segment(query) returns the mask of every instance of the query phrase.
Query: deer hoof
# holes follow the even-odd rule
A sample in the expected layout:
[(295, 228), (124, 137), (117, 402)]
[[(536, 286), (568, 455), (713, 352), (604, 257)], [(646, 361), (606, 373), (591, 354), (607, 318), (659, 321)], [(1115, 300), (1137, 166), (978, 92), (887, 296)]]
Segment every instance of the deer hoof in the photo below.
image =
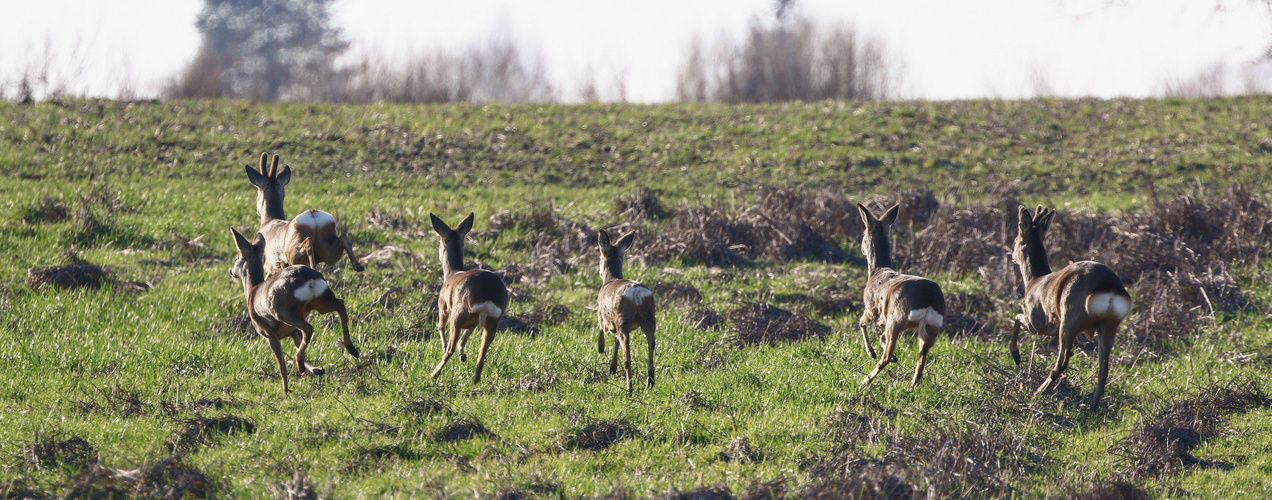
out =
[(363, 265), (359, 264), (355, 264), (354, 267), (355, 272), (363, 272), (365, 268), (364, 267)]
[(459, 357), (461, 362), (466, 362), (467, 358), (466, 353), (461, 352)]
[(352, 357), (356, 358), (360, 358), (360, 352), (353, 344), (349, 344), (344, 346), (347, 351)]

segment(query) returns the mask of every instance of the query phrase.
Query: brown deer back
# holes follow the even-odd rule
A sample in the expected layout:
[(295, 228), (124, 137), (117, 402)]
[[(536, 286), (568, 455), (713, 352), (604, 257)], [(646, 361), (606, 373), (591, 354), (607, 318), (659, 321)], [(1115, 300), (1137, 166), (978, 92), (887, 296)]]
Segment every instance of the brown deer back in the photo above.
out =
[(632, 280), (622, 279), (614, 279), (603, 285), (598, 294), (598, 317), (602, 330), (609, 332), (619, 331), (623, 325), (648, 321), (652, 321), (655, 317), (655, 302), (652, 292), (643, 284)]
[(889, 321), (897, 321), (908, 318), (908, 312), (930, 307), (939, 314), (944, 315), (946, 310), (944, 297), (939, 285), (931, 280), (917, 276), (904, 274), (888, 268), (881, 268), (871, 275), (865, 288), (863, 300), (865, 310), (863, 314), (866, 320), (882, 325)]

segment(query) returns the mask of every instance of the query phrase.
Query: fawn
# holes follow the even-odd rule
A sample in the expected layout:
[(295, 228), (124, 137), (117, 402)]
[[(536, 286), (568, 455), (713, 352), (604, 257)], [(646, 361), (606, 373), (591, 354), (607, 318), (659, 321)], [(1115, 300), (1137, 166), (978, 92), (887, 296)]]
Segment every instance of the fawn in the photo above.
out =
[(598, 248), (600, 252), (600, 272), (603, 284), (599, 291), (597, 315), (600, 327), (598, 338), (598, 349), (601, 354), (605, 354), (605, 337), (608, 332), (615, 336), (617, 344), (610, 362), (610, 374), (616, 373), (619, 350), (623, 353), (627, 392), (632, 393), (632, 378), (630, 332), (638, 325), (645, 335), (648, 345), (648, 386), (653, 387), (655, 382), (654, 361), (656, 320), (655, 315), (655, 303), (652, 291), (641, 283), (623, 278), (622, 268), (624, 255), (633, 242), (635, 232), (626, 234), (613, 245), (608, 232), (601, 230), (598, 236)]
[[(897, 361), (894, 350), (901, 333), (912, 328), (917, 330), (920, 350), (911, 386), (915, 386), (921, 382), (928, 352), (937, 339), (945, 312), (945, 300), (940, 286), (933, 281), (916, 276), (903, 274), (892, 269), (891, 251), (888, 231), (898, 214), (900, 205), (894, 205), (880, 218), (876, 218), (864, 205), (856, 204), (865, 227), (861, 249), (867, 260), (869, 276), (864, 290), (863, 309), (859, 324), (863, 340), (871, 357), (879, 359), (877, 365), (862, 381), (863, 386), (869, 384), (888, 363)], [(885, 327), (879, 338), (884, 350), (883, 356), (878, 358), (865, 329), (870, 322)]]
[(335, 296), (321, 273), (307, 266), (288, 266), (266, 278), (264, 271), (264, 257), (267, 246), (265, 237), (259, 232), (251, 243), (236, 230), (230, 228), (238, 253), (230, 274), (242, 281), (250, 319), (257, 332), (267, 340), (278, 362), (284, 393), (289, 392), (288, 373), (280, 342), (284, 338), (292, 338), (296, 346), (295, 359), (299, 374), (323, 375), (325, 371), (306, 362), (306, 351), (314, 336), (314, 327), (305, 320), (311, 311), (327, 314), (333, 312), (340, 315), (343, 332), (343, 344), (349, 354), (356, 358), (361, 355), (349, 336), (347, 312), (343, 301)]
[(1015, 364), (1020, 365), (1018, 338), (1020, 327), (1024, 326), (1036, 334), (1057, 335), (1059, 350), (1054, 368), (1035, 393), (1041, 394), (1053, 387), (1067, 369), (1076, 335), (1081, 332), (1094, 332), (1098, 343), (1099, 361), (1097, 383), (1090, 408), (1096, 410), (1106, 388), (1111, 348), (1119, 325), (1129, 314), (1133, 302), (1117, 274), (1105, 265), (1091, 261), (1073, 262), (1056, 273), (1051, 271), (1043, 240), (1056, 211), (1039, 207), (1033, 215), (1022, 205), (1018, 213), (1018, 232), (1011, 255), (1013, 262), (1018, 265), (1025, 285), (1025, 294), (1022, 302), (1023, 313), (1016, 316), (1010, 340), (1010, 352)]
[[(469, 336), (475, 328), (480, 327), (483, 332), (482, 340), (476, 363), (473, 384), (479, 383), (488, 348), (493, 343), (500, 320), (507, 309), (509, 298), (508, 290), (499, 276), (492, 272), (480, 269), (464, 270), (463, 258), (464, 240), (473, 225), (474, 214), (470, 213), (454, 230), (437, 216), (429, 213), (433, 227), (440, 238), (439, 253), (443, 268), (444, 281), (438, 297), (438, 335), (443, 344), (443, 357), (431, 374), (433, 378), (437, 377), (456, 350), (457, 342), (461, 361), (466, 361), (465, 346)], [(449, 337), (443, 337), (443, 330), (449, 326)], [(459, 339), (460, 329), (464, 330), (463, 337)]]
[[(290, 166), (278, 167), (280, 160), (279, 155), (274, 155), (270, 167), (266, 169), (268, 153), (261, 153), (259, 172), (248, 165), (244, 166), (250, 182), (258, 188), (257, 203), (257, 212), (260, 219), (260, 233), (266, 236), (267, 243), (265, 267), (267, 272), (271, 274), (289, 265), (304, 265), (315, 268), (320, 261), (328, 265), (336, 265), (343, 253), (347, 255), (355, 271), (362, 272), (364, 268), (354, 254), (348, 237), (340, 232), (335, 218), (329, 213), (316, 210), (307, 210), (288, 222), (283, 210), (284, 188), (290, 182), (291, 173)], [(301, 246), (305, 238), (310, 240), (309, 252)]]

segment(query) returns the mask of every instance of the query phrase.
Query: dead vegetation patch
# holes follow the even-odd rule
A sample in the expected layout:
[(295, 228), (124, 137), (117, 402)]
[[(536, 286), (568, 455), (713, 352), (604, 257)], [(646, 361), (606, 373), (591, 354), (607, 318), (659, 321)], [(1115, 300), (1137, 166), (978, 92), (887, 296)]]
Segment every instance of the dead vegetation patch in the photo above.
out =
[(527, 311), (521, 315), (505, 315), (500, 321), (499, 330), (526, 334), (534, 336), (539, 334), (542, 326), (563, 323), (572, 313), (571, 308), (559, 303), (536, 303)]
[(271, 492), (280, 500), (319, 500), (320, 496), (312, 483), (310, 483), (304, 471), (301, 467), (296, 467), (292, 476), (290, 479), (271, 484)]
[(183, 462), (182, 456), (173, 455), (135, 469), (111, 469), (97, 464), (88, 470), (72, 478), (64, 498), (84, 498), (89, 499), (124, 498), (201, 499), (214, 498), (229, 488), (227, 484)]
[(494, 213), (490, 219), (492, 229), (498, 236), (501, 244), (512, 250), (529, 251), (529, 256), (515, 269), (521, 280), (542, 283), (554, 277), (577, 270), (579, 259), (595, 258), (597, 241), (596, 230), (584, 223), (564, 217), (552, 201), (537, 200), (530, 202), (529, 211), (516, 213), (505, 211)]
[(453, 420), (431, 434), (431, 438), (436, 441), (445, 442), (450, 442), (466, 440), (479, 436), (493, 436), (494, 434), (486, 428), (481, 421), (473, 417), (462, 417)]
[(721, 461), (737, 461), (745, 463), (754, 463), (763, 461), (763, 455), (750, 441), (746, 436), (737, 436), (726, 444), (720, 455)]
[(631, 193), (617, 197), (614, 201), (614, 212), (621, 217), (638, 220), (657, 220), (664, 219), (672, 215), (672, 211), (664, 205), (656, 192), (646, 187), (641, 186), (634, 189)]
[(510, 380), (500, 387), (499, 392), (503, 393), (520, 392), (543, 392), (555, 386), (560, 383), (560, 379), (556, 371), (552, 370), (546, 370), (536, 374), (527, 375), (523, 377)]
[(393, 414), (404, 414), (416, 416), (432, 415), (437, 414), (448, 413), (449, 409), (442, 401), (428, 397), (408, 401), (394, 406), (390, 411)]
[(415, 461), (424, 458), (420, 453), (407, 447), (404, 443), (398, 442), (384, 445), (367, 447), (358, 447), (352, 452), (352, 456), (341, 466), (340, 471), (344, 474), (375, 474), (383, 471), (385, 463), (397, 460)]
[(558, 446), (565, 450), (587, 450), (596, 451), (605, 449), (620, 441), (637, 435), (636, 429), (624, 418), (605, 420), (592, 420), (564, 431), (558, 439)]
[(233, 338), (244, 341), (250, 341), (256, 339), (261, 338), (251, 321), (250, 316), (245, 312), (241, 312), (228, 317), (213, 326), (213, 330), (217, 336), (224, 337)]
[(1111, 448), (1110, 452), (1131, 464), (1127, 472), (1132, 478), (1160, 478), (1196, 467), (1229, 469), (1231, 464), (1198, 458), (1190, 452), (1205, 440), (1211, 439), (1226, 430), (1227, 416), (1272, 405), (1272, 401), (1252, 380), (1234, 380), (1226, 383), (1212, 384), (1202, 388), (1192, 395), (1176, 401), (1152, 417), (1137, 431), (1133, 432)]
[(53, 223), (62, 222), (70, 219), (70, 212), (68, 206), (62, 198), (46, 196), (39, 200), (25, 207), (20, 211), (19, 216), (21, 220), (28, 224)]
[(146, 283), (119, 280), (107, 269), (82, 259), (77, 251), (72, 248), (63, 253), (61, 265), (28, 269), (27, 284), (35, 290), (47, 285), (60, 290), (68, 290), (84, 288), (96, 291), (106, 285), (114, 286), (117, 291), (139, 292), (149, 290), (150, 285)]
[(96, 448), (83, 438), (75, 435), (67, 436), (61, 433), (37, 433), (32, 442), (22, 448), (21, 458), (29, 467), (39, 470), (65, 468), (73, 470), (84, 470), (96, 462), (98, 453)]
[(1152, 496), (1147, 492), (1131, 483), (1122, 481), (1105, 481), (1084, 491), (1075, 491), (1060, 497), (1056, 497), (1056, 500), (1151, 500)]
[(193, 451), (203, 445), (213, 443), (216, 438), (223, 435), (232, 435), (236, 433), (254, 433), (256, 426), (253, 422), (236, 416), (228, 415), (216, 417), (198, 417), (187, 419), (177, 419), (183, 426), (175, 435), (169, 446), (175, 451)]
[(780, 343), (800, 340), (810, 337), (822, 338), (831, 332), (831, 328), (812, 319), (801, 313), (793, 312), (765, 303), (753, 302), (729, 313), (728, 318), (731, 324), (731, 334), (728, 339), (731, 344), (741, 347), (760, 344), (776, 345)]
[(0, 481), (0, 499), (7, 500), (43, 500), (47, 498), (53, 498), (53, 495), (45, 493), (29, 485), (27, 480), (23, 478), (11, 479), (13, 480)]

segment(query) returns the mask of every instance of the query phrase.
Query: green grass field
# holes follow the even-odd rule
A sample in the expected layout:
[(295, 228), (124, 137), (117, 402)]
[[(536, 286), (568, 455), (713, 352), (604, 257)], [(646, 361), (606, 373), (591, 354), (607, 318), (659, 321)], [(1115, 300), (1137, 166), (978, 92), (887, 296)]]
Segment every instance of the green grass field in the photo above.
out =
[[(140, 104), (77, 100), (0, 107), (0, 492), (164, 497), (289, 498), (287, 488), (311, 488), (325, 498), (788, 497), (1098, 497), (1131, 486), (1158, 499), (1272, 497), (1272, 402), (1264, 375), (1272, 364), (1271, 214), (1264, 203), (1272, 157), (1272, 98), (1194, 100), (1068, 100), (730, 105), (326, 105), (205, 101)], [(288, 216), (310, 207), (332, 212), (344, 223), (360, 256), (380, 251), (360, 274), (342, 265), (321, 269), (349, 307), (360, 360), (340, 348), (338, 322), (310, 317), (318, 329), (309, 360), (328, 369), (326, 379), (298, 378), (285, 397), (268, 344), (245, 326), (243, 287), (228, 274), (235, 250), (227, 228), (255, 233), (255, 191), (242, 171), (266, 150), (294, 169), (286, 200)], [(1059, 208), (1053, 267), (1093, 257), (1134, 275), (1135, 310), (1116, 345), (1109, 389), (1099, 410), (1085, 408), (1094, 380), (1093, 352), (1079, 351), (1057, 392), (1032, 395), (1054, 358), (1041, 338), (1024, 336), (1020, 369), (1007, 357), (1005, 320), (1018, 312), (1017, 271), (967, 256), (992, 255), (1001, 265), (1005, 241), (946, 230), (973, 219), (993, 233), (1016, 201)], [(925, 273), (942, 285), (974, 331), (941, 335), (920, 388), (909, 388), (916, 341), (904, 337), (895, 363), (867, 389), (857, 383), (873, 366), (856, 328), (865, 276), (851, 202), (891, 200), (902, 191), (939, 203), (929, 220), (913, 216), (894, 234), (901, 271)], [(514, 297), (508, 311), (527, 325), (498, 336), (480, 386), (471, 384), (472, 364), (453, 360), (436, 381), (427, 375), (440, 357), (434, 300), (442, 278), (428, 212), (454, 223), (470, 211), (477, 213), (466, 262), (507, 271)], [(659, 293), (658, 384), (648, 389), (641, 374), (630, 398), (596, 347), (595, 294), (600, 285), (593, 229), (623, 225), (639, 230), (626, 273)], [(763, 303), (791, 312), (792, 339), (750, 343), (746, 310)], [(100, 289), (40, 285), (38, 269), (85, 262), (105, 270)], [(1232, 188), (1245, 189), (1255, 200), (1237, 209), (1243, 228), (1204, 218), (1233, 203)], [(637, 188), (649, 188), (666, 214), (630, 210)], [(824, 236), (828, 251), (806, 254), (794, 229)], [(1137, 221), (1183, 220), (1151, 241)], [(633, 371), (643, 374), (645, 349), (638, 340)], [(1086, 249), (1083, 234), (1099, 234), (1099, 251)]]

